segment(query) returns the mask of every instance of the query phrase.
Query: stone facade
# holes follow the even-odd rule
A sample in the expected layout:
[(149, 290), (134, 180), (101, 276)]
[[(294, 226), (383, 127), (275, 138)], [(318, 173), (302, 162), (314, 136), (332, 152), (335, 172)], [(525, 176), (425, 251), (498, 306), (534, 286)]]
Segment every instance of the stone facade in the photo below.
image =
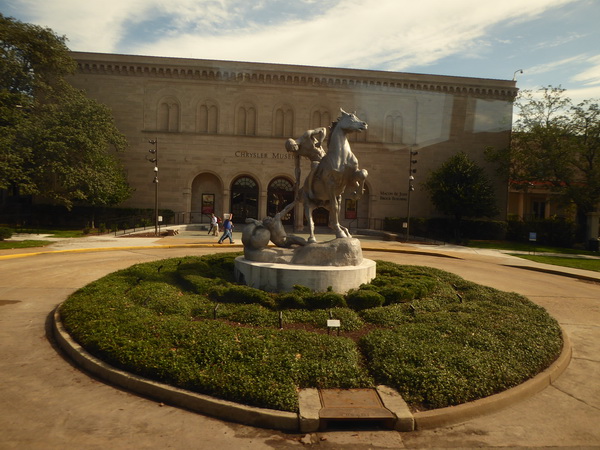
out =
[[(129, 148), (120, 155), (135, 193), (123, 206), (152, 208), (154, 204), (154, 165), (148, 162), (151, 138), (157, 140), (159, 160), (159, 207), (174, 210), (178, 223), (207, 222), (211, 203), (217, 216), (234, 211), (234, 222), (243, 223), (245, 216), (260, 218), (280, 210), (293, 198), (294, 162), (283, 146), (287, 137), (299, 138), (307, 129), (328, 125), (338, 117), (340, 107), (347, 111), (353, 111), (370, 126), (367, 132), (353, 137), (352, 148), (361, 166), (370, 172), (366, 184), (368, 192), (357, 204), (345, 199), (341, 213), (343, 225), (378, 228), (385, 217), (402, 217), (407, 215), (410, 150), (419, 151), (414, 165), (415, 190), (410, 194), (410, 217), (430, 217), (437, 215), (420, 183), (453, 154), (461, 150), (489, 170), (488, 175), (495, 180), (500, 209), (506, 211), (507, 181), (497, 178), (492, 168), (487, 166), (483, 154), (485, 147), (506, 147), (509, 143), (512, 119), (512, 102), (518, 92), (514, 81), (347, 69), (269, 64), (72, 52), (78, 63), (78, 72), (69, 81), (112, 109), (117, 126), (128, 138)], [(308, 173), (308, 162), (302, 162), (302, 178)], [(301, 211), (295, 210), (296, 222), (300, 222)]]

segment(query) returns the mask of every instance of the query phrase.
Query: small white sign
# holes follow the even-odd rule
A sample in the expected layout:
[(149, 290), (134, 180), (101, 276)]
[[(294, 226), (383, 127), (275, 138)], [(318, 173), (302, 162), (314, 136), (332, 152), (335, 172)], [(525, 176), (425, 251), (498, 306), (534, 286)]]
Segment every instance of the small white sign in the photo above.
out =
[(328, 321), (327, 319), (327, 327), (334, 328), (338, 328), (342, 325), (341, 324), (340, 320), (329, 319)]
[(535, 232), (530, 232), (529, 235), (529, 241), (535, 242), (537, 239), (537, 233)]
[(162, 222), (163, 220), (163, 216), (158, 216), (158, 222)]

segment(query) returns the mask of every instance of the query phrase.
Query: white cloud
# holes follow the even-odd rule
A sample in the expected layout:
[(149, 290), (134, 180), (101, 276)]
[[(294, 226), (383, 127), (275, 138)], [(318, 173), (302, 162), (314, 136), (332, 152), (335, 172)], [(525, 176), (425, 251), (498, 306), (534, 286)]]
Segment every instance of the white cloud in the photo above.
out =
[(573, 102), (573, 104), (577, 104), (582, 102), (585, 100), (591, 100), (597, 103), (600, 103), (600, 85), (596, 85), (596, 86), (581, 88), (567, 89), (566, 94)]
[[(505, 0), (495, 3), (491, 10), (489, 3), (478, 0), (422, 0), (408, 3), (395, 0), (297, 0), (293, 2), (233, 0), (113, 0), (94, 1), (67, 0), (14, 0), (28, 21), (48, 26), (69, 38), (70, 47), (76, 50), (221, 59), (402, 70), (414, 65), (425, 66), (442, 58), (461, 53), (476, 56), (488, 47), (485, 32), (496, 24), (531, 19), (549, 9), (577, 1), (573, 0)], [(151, 22), (155, 31), (146, 36), (144, 44), (127, 45), (121, 41), (139, 25)], [(288, 13), (269, 18), (277, 11), (283, 9)]]
[(517, 0), (505, 0), (494, 5), (493, 15), (488, 4), (479, 0), (423, 0), (411, 4), (410, 8), (396, 0), (342, 0), (335, 7), (325, 10), (312, 9), (313, 14), (299, 16), (294, 20), (261, 28), (237, 29), (218, 36), (187, 32), (136, 47), (135, 53), (155, 55), (286, 63), (402, 70), (414, 65), (428, 65), (441, 58), (467, 51), (477, 54), (477, 47), (486, 47), (485, 41), (476, 42), (485, 35), (486, 29), (501, 22), (535, 16), (547, 9), (577, 0), (531, 0), (524, 2)]
[(129, 0), (125, 1), (115, 0), (91, 1), (67, 0), (50, 1), (38, 0), (21, 0), (18, 7), (29, 22), (52, 28), (57, 34), (66, 35), (69, 40), (69, 46), (90, 51), (110, 51), (114, 49), (124, 31), (125, 17), (135, 17), (136, 10), (143, 9), (144, 0)]
[(573, 56), (555, 61), (551, 61), (547, 63), (534, 66), (524, 69), (528, 75), (536, 75), (556, 71), (557, 69), (567, 67), (573, 65), (580, 64), (583, 62), (587, 61), (587, 55), (583, 54)]
[(596, 55), (595, 57), (588, 58), (587, 62), (593, 66), (577, 74), (572, 78), (574, 81), (581, 82), (585, 85), (589, 85), (593, 86), (596, 85), (600, 88), (600, 55)]

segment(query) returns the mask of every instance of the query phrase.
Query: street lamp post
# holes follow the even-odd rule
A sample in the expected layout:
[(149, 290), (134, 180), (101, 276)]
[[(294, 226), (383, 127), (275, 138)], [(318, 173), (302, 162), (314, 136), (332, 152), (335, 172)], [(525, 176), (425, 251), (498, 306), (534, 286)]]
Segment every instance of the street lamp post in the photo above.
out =
[(155, 146), (148, 151), (154, 156), (151, 158), (145, 158), (150, 162), (154, 164), (154, 177), (153, 181), (155, 188), (154, 211), (155, 236), (159, 236), (159, 224), (158, 201), (158, 170), (158, 143), (157, 139), (151, 139), (147, 142)]
[(414, 183), (415, 178), (413, 174), (416, 173), (417, 170), (413, 168), (413, 164), (417, 164), (417, 160), (413, 158), (418, 155), (418, 151), (412, 150), (412, 148), (409, 152), (409, 174), (408, 181), (407, 204), (407, 208), (406, 231), (406, 242), (408, 242), (410, 238), (410, 211), (411, 193), (415, 190)]

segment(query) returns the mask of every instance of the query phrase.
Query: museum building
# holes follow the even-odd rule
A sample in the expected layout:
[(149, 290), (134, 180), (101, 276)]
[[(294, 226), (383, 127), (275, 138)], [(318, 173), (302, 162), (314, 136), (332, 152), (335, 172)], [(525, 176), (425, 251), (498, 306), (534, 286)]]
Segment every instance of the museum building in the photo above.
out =
[[(331, 125), (343, 108), (368, 123), (368, 131), (351, 135), (352, 151), (369, 174), (365, 184), (365, 194), (357, 201), (349, 197), (342, 201), (341, 224), (351, 228), (380, 228), (385, 217), (406, 217), (410, 206), (410, 217), (434, 217), (438, 214), (420, 185), (430, 172), (461, 150), (487, 170), (494, 183), (502, 220), (506, 218), (507, 184), (484, 159), (486, 147), (503, 148), (509, 146), (512, 120), (512, 103), (517, 94), (516, 81), (393, 72), (290, 65), (72, 52), (79, 68), (69, 82), (111, 109), (117, 126), (129, 142), (128, 150), (118, 154), (124, 165), (134, 195), (121, 206), (154, 208), (157, 193), (159, 208), (174, 210), (176, 223), (208, 222), (208, 213), (233, 213), (235, 223), (244, 223), (247, 217), (260, 218), (275, 214), (293, 200), (296, 178), (294, 154), (286, 152), (285, 143), (288, 138), (298, 138), (307, 130)], [(303, 212), (298, 207), (285, 218), (285, 223), (302, 224)], [(327, 225), (328, 213), (324, 209), (314, 216), (317, 225)], [(301, 161), (301, 179), (309, 173), (310, 161)]]

